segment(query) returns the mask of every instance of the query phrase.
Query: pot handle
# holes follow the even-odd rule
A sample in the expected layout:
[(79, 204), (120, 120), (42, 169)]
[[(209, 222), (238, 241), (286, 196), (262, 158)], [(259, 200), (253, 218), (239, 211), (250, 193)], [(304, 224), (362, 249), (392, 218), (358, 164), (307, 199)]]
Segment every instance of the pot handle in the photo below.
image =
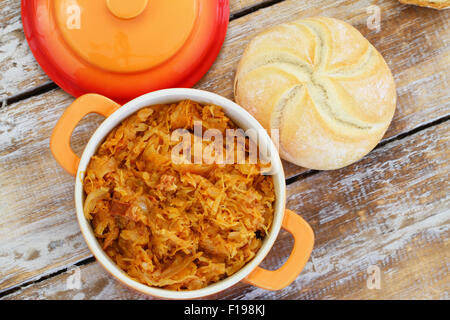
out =
[(275, 271), (271, 271), (258, 267), (251, 273), (247, 277), (244, 281), (245, 282), (264, 289), (271, 290), (280, 290), (287, 286), (294, 281), (301, 272), (309, 258), (314, 244), (314, 233), (310, 226), (306, 221), (293, 211), (286, 209), (284, 218), (281, 226), (290, 233), (291, 233), (294, 239), (294, 245), (291, 253), (284, 265)]
[(96, 94), (85, 94), (76, 99), (65, 111), (57, 123), (52, 133), (50, 140), (50, 148), (53, 155), (57, 162), (69, 173), (75, 177), (80, 159), (73, 151), (70, 145), (70, 139), (73, 131), (83, 117), (91, 113), (96, 113), (107, 117), (110, 115), (120, 107), (120, 105), (106, 97)]

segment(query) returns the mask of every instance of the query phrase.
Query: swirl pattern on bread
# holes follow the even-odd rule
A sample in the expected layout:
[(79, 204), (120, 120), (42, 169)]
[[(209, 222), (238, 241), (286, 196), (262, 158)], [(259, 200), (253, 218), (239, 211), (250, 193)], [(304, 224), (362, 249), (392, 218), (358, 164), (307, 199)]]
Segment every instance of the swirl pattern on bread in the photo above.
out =
[(381, 55), (355, 28), (345, 22), (330, 18), (314, 17), (278, 25), (257, 35), (249, 44), (240, 62), (235, 79), (235, 101), (249, 111), (270, 133), (277, 132), (279, 139), (280, 155), (285, 159), (301, 166), (316, 169), (336, 169), (357, 161), (371, 150), (383, 136), (392, 119), (396, 103), (395, 84), (389, 68)]

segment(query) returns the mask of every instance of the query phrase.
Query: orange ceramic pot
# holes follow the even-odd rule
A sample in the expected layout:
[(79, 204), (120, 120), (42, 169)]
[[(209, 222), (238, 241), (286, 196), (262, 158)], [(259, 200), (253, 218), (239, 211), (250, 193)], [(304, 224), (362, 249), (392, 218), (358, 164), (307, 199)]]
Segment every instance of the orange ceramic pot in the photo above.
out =
[[(286, 190), (284, 173), (278, 152), (274, 144), (260, 124), (248, 113), (242, 108), (233, 102), (219, 95), (204, 91), (192, 89), (166, 89), (145, 94), (121, 106), (108, 98), (95, 94), (89, 94), (81, 96), (68, 107), (54, 129), (51, 139), (51, 150), (55, 158), (65, 170), (76, 177), (75, 188), (75, 201), (77, 216), (81, 231), (89, 248), (100, 263), (107, 271), (117, 279), (131, 288), (148, 295), (172, 299), (182, 299), (197, 298), (215, 294), (228, 288), (241, 281), (269, 290), (279, 290), (287, 286), (297, 278), (308, 260), (313, 247), (314, 235), (310, 226), (297, 214), (285, 208)], [(252, 128), (259, 134), (258, 140), (259, 146), (269, 150), (276, 196), (274, 218), (270, 233), (266, 236), (260, 249), (254, 258), (236, 273), (220, 281), (201, 289), (188, 291), (175, 291), (147, 286), (131, 278), (114, 263), (101, 248), (94, 234), (89, 221), (84, 217), (83, 206), (85, 195), (83, 189), (84, 174), (91, 158), (108, 133), (125, 119), (140, 109), (150, 105), (174, 103), (185, 99), (189, 99), (204, 104), (214, 104), (222, 107), (226, 115), (237, 125), (245, 130)], [(97, 113), (106, 117), (105, 121), (100, 125), (90, 139), (80, 159), (70, 148), (70, 138), (74, 129), (81, 119), (89, 113)], [(291, 233), (294, 239), (294, 245), (290, 255), (282, 267), (274, 271), (266, 270), (258, 266), (271, 249), (282, 227)]]

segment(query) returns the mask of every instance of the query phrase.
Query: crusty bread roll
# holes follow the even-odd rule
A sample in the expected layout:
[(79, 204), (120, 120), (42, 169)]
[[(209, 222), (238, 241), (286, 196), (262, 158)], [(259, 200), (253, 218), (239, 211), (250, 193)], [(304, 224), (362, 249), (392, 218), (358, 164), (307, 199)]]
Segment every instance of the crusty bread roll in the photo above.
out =
[(389, 126), (395, 110), (396, 100), (396, 92), (393, 77), (386, 63), (380, 54), (354, 27), (340, 20), (322, 17), (313, 17), (278, 25), (259, 34), (249, 43), (239, 64), (236, 75), (234, 89), (236, 102), (249, 111), (271, 134), (271, 129), (279, 129), (279, 148), (281, 157), (300, 166), (313, 169), (324, 170), (341, 168), (360, 159), (376, 146)]
[(398, 0), (402, 3), (405, 4), (409, 4), (416, 5), (424, 7), (428, 7), (436, 9), (443, 9), (450, 8), (450, 0)]

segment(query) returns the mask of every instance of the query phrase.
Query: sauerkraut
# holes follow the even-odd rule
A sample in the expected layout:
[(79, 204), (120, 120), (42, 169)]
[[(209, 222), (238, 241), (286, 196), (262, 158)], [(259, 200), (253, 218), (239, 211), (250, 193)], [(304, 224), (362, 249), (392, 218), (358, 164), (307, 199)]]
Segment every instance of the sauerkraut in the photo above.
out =
[[(194, 121), (201, 121), (202, 129), (216, 128), (222, 132), (236, 127), (217, 105), (203, 105), (190, 101), (183, 101), (171, 105), (157, 105), (144, 108), (128, 118), (110, 132), (91, 159), (85, 174), (84, 183), (85, 198), (84, 209), (85, 217), (90, 221), (96, 237), (108, 256), (131, 277), (144, 284), (174, 290), (188, 290), (199, 289), (235, 273), (255, 256), (271, 226), (273, 218), (275, 197), (272, 177), (261, 174), (264, 165), (259, 162), (255, 164), (208, 164), (174, 163), (171, 158), (172, 150), (178, 142), (170, 138), (174, 129), (185, 128), (193, 137)], [(244, 149), (247, 151), (250, 142), (246, 137)], [(212, 142), (202, 141), (204, 147)]]

